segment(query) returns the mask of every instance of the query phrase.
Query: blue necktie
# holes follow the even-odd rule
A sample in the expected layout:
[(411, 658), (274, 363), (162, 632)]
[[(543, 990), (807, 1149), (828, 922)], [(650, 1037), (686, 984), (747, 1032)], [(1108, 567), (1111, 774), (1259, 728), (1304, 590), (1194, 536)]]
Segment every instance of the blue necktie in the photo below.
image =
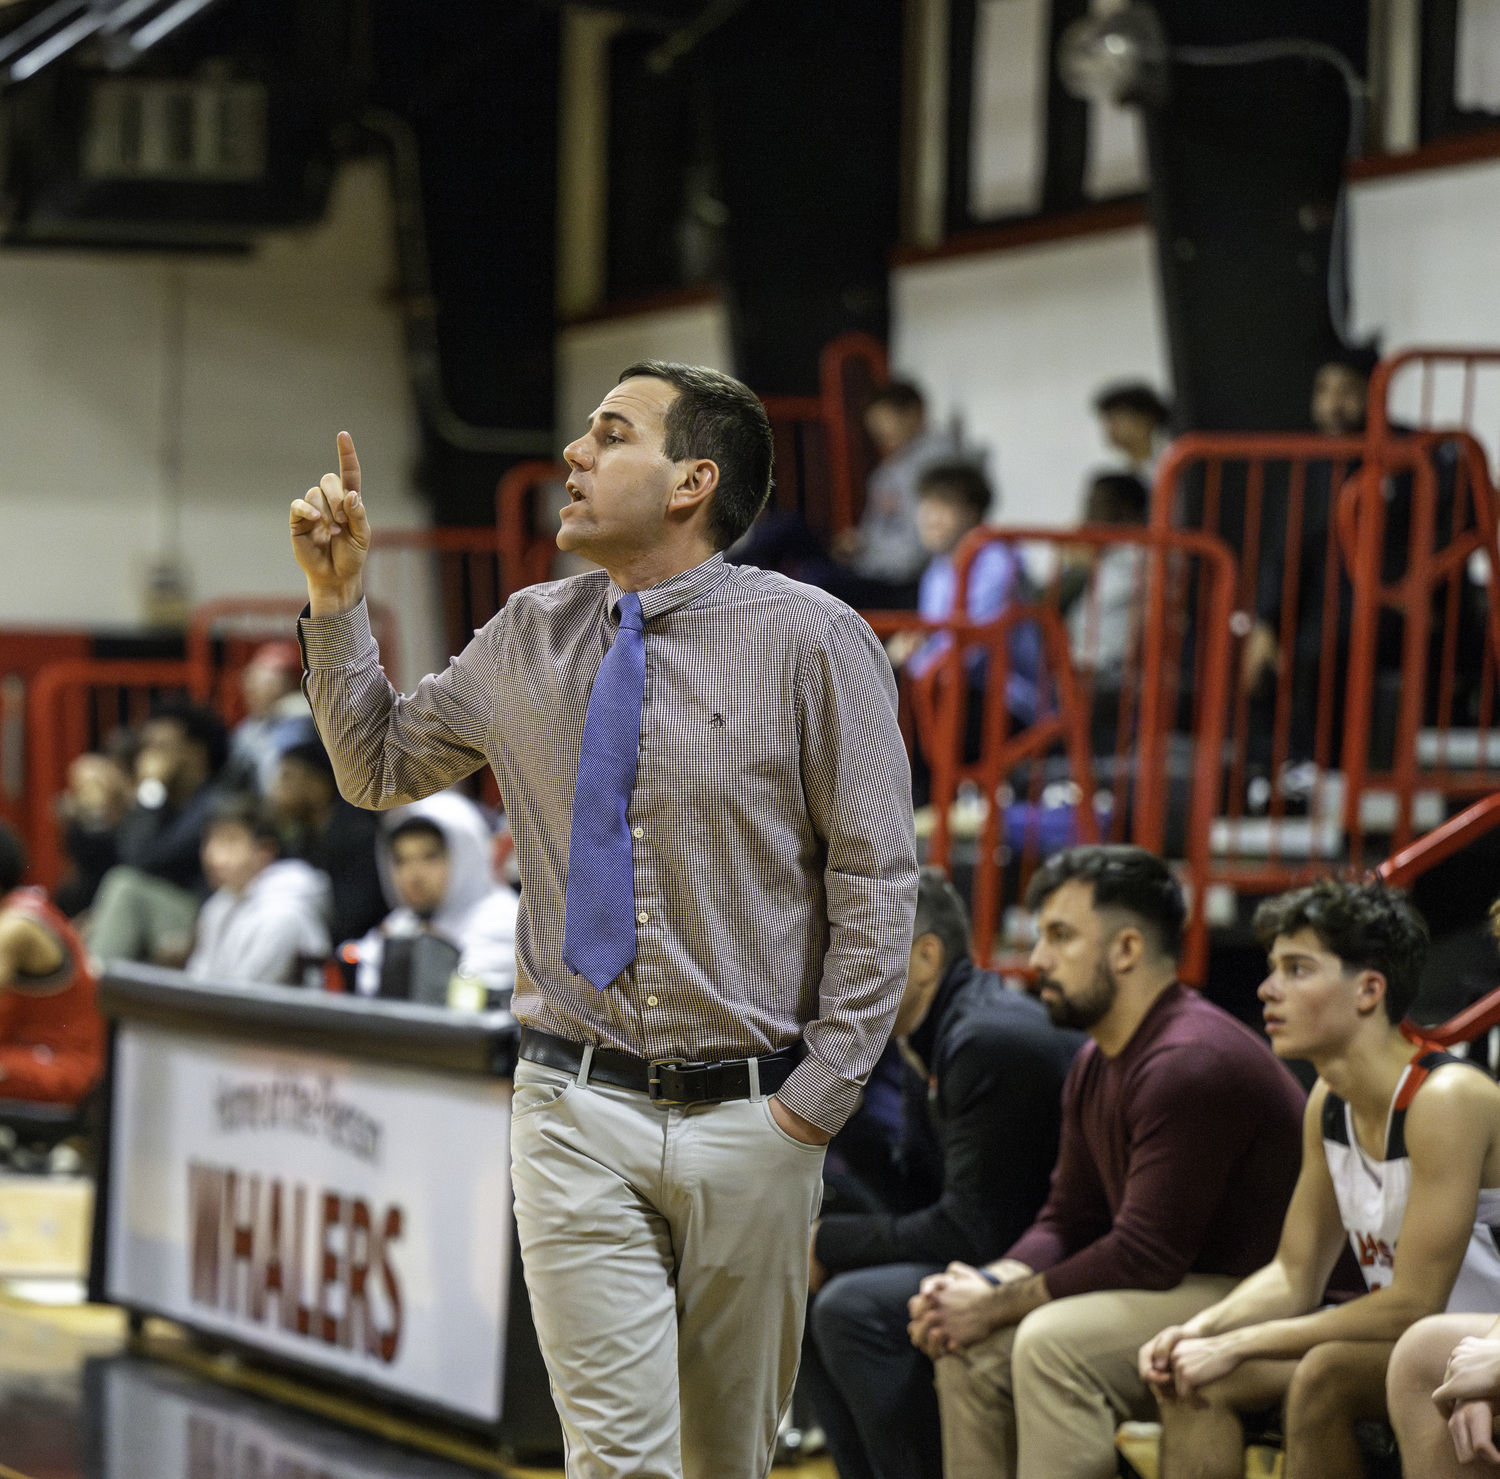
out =
[(602, 991), (635, 959), (636, 947), (632, 846), (626, 816), (637, 773), (645, 666), (643, 620), (639, 595), (627, 592), (618, 601), (619, 630), (595, 677), (588, 704), (575, 786), (566, 887), (564, 964)]

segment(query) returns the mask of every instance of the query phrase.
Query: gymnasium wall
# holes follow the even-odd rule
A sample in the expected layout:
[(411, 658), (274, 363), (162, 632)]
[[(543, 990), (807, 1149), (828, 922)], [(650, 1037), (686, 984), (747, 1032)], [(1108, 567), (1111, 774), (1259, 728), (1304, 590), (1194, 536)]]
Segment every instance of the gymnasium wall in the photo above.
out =
[(1075, 521), (1085, 474), (1108, 460), (1090, 402), (1101, 382), (1127, 377), (1166, 385), (1165, 357), (1148, 228), (1138, 226), (1064, 241), (908, 265), (893, 271), (891, 356), (894, 372), (912, 377), (925, 388), (938, 421), (958, 415), (969, 440), (989, 450), (989, 471), (1000, 492), (1000, 518), (1006, 523), (1066, 524)]
[(719, 298), (709, 297), (696, 301), (563, 327), (558, 336), (556, 396), (559, 450), (587, 428), (589, 416), (616, 381), (621, 370), (636, 360), (650, 358), (702, 364), (721, 369), (731, 368), (732, 356), (727, 315)]
[(140, 623), (147, 568), (160, 556), (179, 549), (192, 600), (233, 593), (295, 593), (301, 584), (286, 541), (287, 504), (333, 466), (335, 432), (350, 429), (360, 450), (372, 516), (388, 527), (427, 522), (410, 486), (417, 430), (403, 358), (384, 168), (372, 161), (344, 169), (326, 222), (311, 231), (271, 235), (248, 257), (7, 250), (0, 257), (0, 626), (126, 626)]

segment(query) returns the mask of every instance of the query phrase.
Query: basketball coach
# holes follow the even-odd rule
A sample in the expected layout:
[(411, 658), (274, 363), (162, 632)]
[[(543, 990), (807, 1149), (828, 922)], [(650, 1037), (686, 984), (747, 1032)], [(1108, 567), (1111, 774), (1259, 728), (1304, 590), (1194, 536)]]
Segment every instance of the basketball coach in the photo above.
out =
[(571, 1479), (762, 1479), (770, 1467), (779, 1417), (789, 1401), (803, 1328), (809, 1231), (819, 1205), (824, 1145), (852, 1111), (902, 998), (917, 886), (909, 776), (890, 665), (868, 626), (837, 599), (769, 572), (726, 564), (723, 556), (768, 500), (773, 438), (760, 401), (741, 383), (710, 369), (647, 361), (628, 368), (565, 454), (570, 470), (558, 544), (603, 568), (517, 592), (445, 671), (399, 697), (384, 678), (361, 590), (370, 532), (353, 440), (339, 434), (339, 470), (290, 506), (293, 548), (309, 583), (310, 609), (301, 626), (309, 697), (345, 797), (374, 810), (413, 801), (491, 764), (511, 818), (522, 882), (514, 1010), (523, 1027), (511, 1122), (515, 1211), (535, 1320), (563, 1425)]

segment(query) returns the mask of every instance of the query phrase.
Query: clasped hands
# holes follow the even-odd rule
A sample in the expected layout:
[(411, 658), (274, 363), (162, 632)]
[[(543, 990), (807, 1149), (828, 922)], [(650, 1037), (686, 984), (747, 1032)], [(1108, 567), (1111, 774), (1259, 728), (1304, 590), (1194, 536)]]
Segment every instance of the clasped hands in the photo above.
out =
[(1217, 1335), (1200, 1335), (1188, 1325), (1175, 1325), (1166, 1328), (1142, 1346), (1138, 1354), (1138, 1373), (1159, 1401), (1178, 1400), (1204, 1405), (1197, 1390), (1229, 1375), (1241, 1362), (1235, 1331)]
[(1050, 1299), (1044, 1277), (1020, 1261), (1007, 1259), (994, 1266), (991, 1271), (1001, 1282), (995, 1286), (970, 1265), (952, 1262), (943, 1273), (928, 1276), (908, 1304), (910, 1319), (908, 1330), (912, 1343), (932, 1360), (958, 1353), (997, 1330), (1016, 1323)]
[(1500, 1465), (1500, 1449), (1496, 1446), (1493, 1434), (1495, 1395), (1500, 1389), (1500, 1339), (1470, 1336), (1460, 1341), (1454, 1349), (1447, 1366), (1443, 1384), (1434, 1391), (1433, 1399), (1440, 1407), (1449, 1409), (1448, 1426), (1458, 1461), (1463, 1465), (1481, 1457), (1492, 1465)]

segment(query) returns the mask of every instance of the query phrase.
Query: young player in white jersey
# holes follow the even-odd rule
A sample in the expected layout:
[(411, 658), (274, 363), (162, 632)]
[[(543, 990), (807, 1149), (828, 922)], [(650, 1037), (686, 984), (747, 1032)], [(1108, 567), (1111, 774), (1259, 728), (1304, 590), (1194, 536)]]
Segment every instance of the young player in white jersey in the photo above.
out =
[[(1283, 1407), (1286, 1479), (1360, 1479), (1364, 1471), (1354, 1431), (1358, 1421), (1386, 1416), (1385, 1377), (1392, 1346), (1415, 1321), (1448, 1308), (1500, 1312), (1500, 1261), (1489, 1223), (1500, 1223), (1500, 1088), (1480, 1072), (1402, 1032), (1401, 1023), (1417, 989), (1427, 941), (1425, 924), (1403, 896), (1381, 885), (1324, 881), (1265, 902), (1255, 916), (1256, 932), (1269, 951), (1271, 973), (1260, 988), (1267, 1031), (1278, 1057), (1311, 1059), (1320, 1074), (1305, 1113), (1302, 1169), (1274, 1260), (1187, 1324), (1166, 1329), (1140, 1349), (1140, 1372), (1158, 1394), (1163, 1424), (1161, 1479), (1238, 1479), (1244, 1472), (1242, 1415)], [(1346, 1242), (1358, 1256), (1368, 1292), (1339, 1306), (1320, 1308), (1326, 1283)]]

